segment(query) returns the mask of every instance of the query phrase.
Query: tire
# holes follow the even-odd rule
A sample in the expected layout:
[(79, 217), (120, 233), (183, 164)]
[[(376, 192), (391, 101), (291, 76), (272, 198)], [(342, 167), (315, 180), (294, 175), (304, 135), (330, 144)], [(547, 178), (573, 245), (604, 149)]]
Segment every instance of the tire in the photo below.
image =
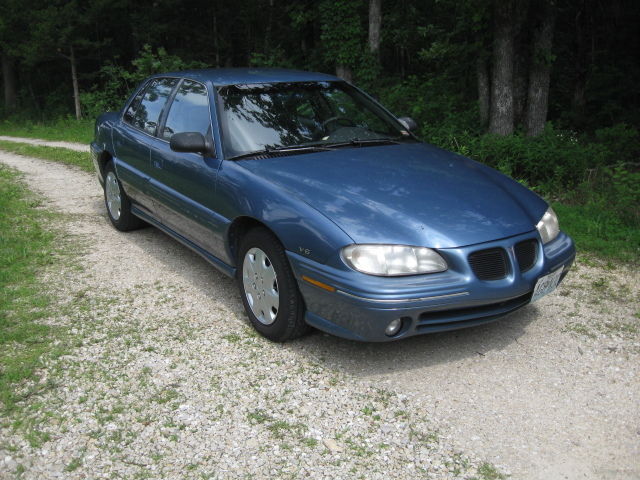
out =
[(131, 203), (123, 189), (121, 183), (117, 177), (114, 166), (112, 161), (109, 161), (104, 168), (104, 176), (105, 180), (104, 189), (104, 195), (105, 205), (109, 219), (114, 227), (120, 231), (128, 231), (137, 229), (143, 226), (143, 221), (131, 213)]
[(276, 342), (284, 342), (304, 335), (310, 328), (304, 320), (304, 304), (283, 247), (276, 237), (265, 228), (253, 228), (241, 240), (238, 255), (237, 279), (243, 303), (248, 316), (254, 328), (267, 339)]

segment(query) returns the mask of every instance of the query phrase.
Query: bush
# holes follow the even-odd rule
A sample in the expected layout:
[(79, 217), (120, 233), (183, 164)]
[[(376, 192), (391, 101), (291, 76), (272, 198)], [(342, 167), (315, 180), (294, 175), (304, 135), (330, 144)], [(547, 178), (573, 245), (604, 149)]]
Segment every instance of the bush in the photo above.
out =
[[(533, 138), (518, 134), (504, 137), (488, 134), (478, 136), (470, 134), (452, 134), (436, 137), (435, 143), (444, 148), (452, 150), (488, 165), (516, 179), (537, 187), (544, 192), (550, 192), (573, 188), (585, 180), (585, 173), (592, 169), (600, 168), (606, 165), (611, 156), (610, 152), (605, 146), (594, 143), (582, 142), (571, 132), (556, 131), (549, 125), (544, 133), (538, 137)], [(426, 141), (434, 141), (427, 136)]]
[(606, 147), (611, 153), (610, 163), (616, 163), (637, 162), (640, 157), (640, 135), (637, 129), (621, 122), (611, 127), (600, 129), (595, 131), (595, 138), (596, 142)]

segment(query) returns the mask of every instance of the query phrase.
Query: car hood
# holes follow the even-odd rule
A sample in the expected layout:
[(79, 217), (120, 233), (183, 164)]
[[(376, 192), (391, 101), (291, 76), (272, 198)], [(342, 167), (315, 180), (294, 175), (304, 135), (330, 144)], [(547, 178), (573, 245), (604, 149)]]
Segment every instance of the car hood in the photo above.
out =
[(419, 245), (437, 248), (454, 248), (503, 238), (532, 231), (547, 207), (546, 203), (534, 193), (500, 173), (467, 158), (427, 144), (415, 143), (392, 145), (342, 148), (330, 151), (262, 159), (247, 159), (238, 161), (243, 167), (286, 190), (315, 208), (335, 223), (357, 243), (385, 243)]

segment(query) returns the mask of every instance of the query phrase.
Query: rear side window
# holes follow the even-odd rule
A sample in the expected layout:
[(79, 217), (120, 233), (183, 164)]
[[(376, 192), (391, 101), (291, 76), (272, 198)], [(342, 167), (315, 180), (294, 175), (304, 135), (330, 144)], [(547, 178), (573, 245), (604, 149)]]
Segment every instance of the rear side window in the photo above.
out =
[(169, 140), (173, 134), (185, 132), (198, 132), (206, 136), (210, 128), (210, 115), (208, 97), (206, 87), (199, 83), (185, 79), (179, 87), (169, 111), (161, 137), (165, 139)]
[(131, 104), (124, 117), (125, 121), (133, 126), (142, 130), (151, 135), (155, 135), (159, 119), (162, 111), (170, 95), (178, 80), (173, 78), (169, 79), (160, 79), (152, 80), (142, 93), (137, 96)]

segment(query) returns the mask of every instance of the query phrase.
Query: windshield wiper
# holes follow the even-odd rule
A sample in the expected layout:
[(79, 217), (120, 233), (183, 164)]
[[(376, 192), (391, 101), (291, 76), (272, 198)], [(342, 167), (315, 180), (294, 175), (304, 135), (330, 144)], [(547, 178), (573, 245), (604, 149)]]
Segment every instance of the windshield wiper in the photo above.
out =
[(336, 148), (348, 147), (352, 146), (356, 147), (361, 146), (380, 145), (397, 144), (401, 143), (398, 140), (389, 138), (380, 138), (376, 139), (353, 139), (345, 142), (333, 143), (324, 144), (325, 147)]
[(229, 160), (235, 160), (262, 155), (276, 155), (276, 154), (293, 152), (300, 153), (312, 153), (329, 150), (331, 149), (321, 145), (294, 145), (292, 146), (286, 146), (270, 148), (269, 147), (251, 152), (230, 157)]

